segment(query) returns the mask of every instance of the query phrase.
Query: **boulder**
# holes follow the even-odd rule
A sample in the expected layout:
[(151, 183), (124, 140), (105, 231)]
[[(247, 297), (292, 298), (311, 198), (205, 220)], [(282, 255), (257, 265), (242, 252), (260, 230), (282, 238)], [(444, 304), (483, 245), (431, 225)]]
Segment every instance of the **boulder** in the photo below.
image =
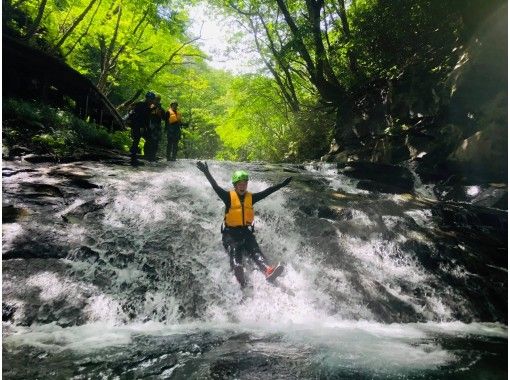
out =
[(2, 303), (2, 321), (4, 322), (8, 321), (12, 319), (16, 309), (15, 306), (7, 304), (3, 302)]
[(507, 129), (493, 125), (493, 126), (484, 130), (480, 130), (464, 140), (448, 157), (448, 164), (458, 172), (470, 178), (476, 178), (480, 180), (497, 181), (506, 181), (508, 174), (508, 153), (507, 149), (508, 135)]
[(2, 208), (2, 223), (13, 223), (17, 221), (19, 219), (27, 215), (28, 215), (29, 211), (25, 208), (18, 207), (11, 205), (3, 205)]
[(449, 201), (469, 203), (474, 205), (502, 209), (507, 210), (507, 200), (508, 194), (506, 185), (502, 184), (474, 185), (464, 185), (455, 183), (453, 184), (439, 184), (434, 187), (434, 193), (439, 201)]
[(451, 89), (451, 98), (448, 117), (451, 122), (462, 127), (463, 135), (462, 139), (447, 157), (447, 163), (453, 171), (459, 172), (462, 176), (480, 181), (507, 181), (508, 133), (508, 32), (507, 7), (505, 3), (500, 10), (492, 15), (480, 28), (472, 39), (467, 45), (461, 58), (449, 77), (449, 85)]
[(368, 190), (389, 193), (412, 193), (414, 190), (414, 176), (408, 169), (400, 166), (385, 164), (359, 161), (361, 162), (354, 162), (343, 165), (339, 165), (339, 171), (346, 176), (360, 180), (358, 184), (358, 188)]
[(10, 158), (14, 157), (15, 156), (21, 156), (32, 153), (32, 150), (29, 148), (23, 146), (17, 145), (15, 145), (11, 147), (8, 154)]

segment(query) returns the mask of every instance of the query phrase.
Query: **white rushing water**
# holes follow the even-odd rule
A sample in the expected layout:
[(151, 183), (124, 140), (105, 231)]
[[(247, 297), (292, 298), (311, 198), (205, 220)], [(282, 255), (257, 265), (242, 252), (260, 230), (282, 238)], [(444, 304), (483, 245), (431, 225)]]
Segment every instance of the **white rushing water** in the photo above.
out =
[(201, 332), (212, 332), (226, 336), (248, 332), (259, 339), (277, 334), (282, 338), (277, 347), (266, 347), (268, 355), (277, 355), (279, 350), (291, 356), (293, 349), (302, 352), (309, 352), (308, 360), (330, 369), (340, 368), (362, 370), (368, 373), (403, 374), (441, 368), (458, 360), (458, 353), (446, 349), (437, 341), (437, 337), (481, 339), (494, 338), (507, 339), (507, 327), (498, 324), (432, 323), (385, 324), (363, 321), (333, 321), (325, 324), (263, 323), (256, 324), (238, 323), (234, 324), (209, 322), (201, 323), (162, 324), (153, 322), (115, 326), (103, 323), (94, 323), (76, 327), (62, 328), (54, 324), (22, 329), (7, 338), (6, 342), (12, 348), (30, 346), (55, 354), (68, 351), (73, 351), (80, 355), (92, 355), (108, 349), (122, 350), (132, 346), (136, 338), (145, 337), (174, 337)]
[[(277, 333), (286, 351), (298, 346), (301, 352), (311, 351), (310, 361), (325, 367), (362, 368), (371, 372), (398, 373), (436, 368), (453, 363), (458, 359), (455, 353), (446, 349), (436, 340), (436, 336), (495, 338), (507, 339), (507, 326), (490, 323), (463, 323), (456, 321), (444, 295), (448, 294), (451, 300), (458, 297), (452, 289), (435, 290), (432, 274), (402, 250), (398, 243), (413, 239), (433, 250), (433, 241), (421, 232), (400, 227), (410, 220), (422, 229), (433, 224), (431, 212), (426, 208), (409, 208), (398, 214), (385, 215), (377, 221), (368, 211), (352, 210), (347, 223), (358, 231), (373, 231), (360, 237), (345, 231), (337, 222), (320, 219), (334, 232), (323, 238), (332, 249), (327, 253), (312, 239), (303, 234), (303, 224), (296, 221), (300, 193), (293, 185), (282, 189), (257, 204), (256, 238), (271, 262), (285, 262), (286, 269), (277, 286), (271, 285), (248, 261), (246, 266), (250, 287), (243, 293), (229, 269), (228, 257), (221, 244), (220, 226), (224, 207), (205, 178), (191, 162), (181, 161), (169, 167), (161, 165), (140, 170), (125, 168), (108, 169), (91, 165), (96, 174), (94, 181), (104, 186), (95, 201), (104, 207), (101, 221), (70, 223), (63, 232), (75, 246), (89, 246), (99, 253), (100, 260), (92, 263), (73, 258), (73, 250), (63, 261), (70, 269), (65, 272), (39, 272), (28, 277), (27, 285), (40, 289), (40, 298), (47, 302), (57, 299), (82, 299), (85, 322), (82, 326), (61, 327), (54, 323), (26, 327), (4, 324), (4, 343), (12, 348), (30, 346), (50, 352), (74, 351), (86, 354), (113, 347), (121, 349), (133, 343), (134, 336), (176, 336), (202, 331), (248, 333), (267, 337)], [(196, 285), (204, 304), (198, 317), (183, 316), (180, 292), (187, 290), (176, 287), (175, 276), (183, 273), (157, 267), (158, 280), (144, 292), (136, 306), (136, 316), (128, 316), (123, 306), (132, 296), (134, 291), (151, 281), (144, 265), (173, 262), (180, 268), (186, 267), (195, 280), (182, 286)], [(374, 296), (381, 288), (391, 297), (407, 305), (428, 323), (380, 323), (366, 300), (373, 290)], [(355, 182), (335, 174), (333, 168), (317, 170), (311, 168), (300, 176), (326, 181), (333, 191), (358, 197), (368, 193), (355, 189)], [(249, 191), (256, 192), (283, 180), (269, 172), (251, 171)], [(221, 187), (228, 188), (233, 163), (212, 163), (209, 168)], [(24, 227), (16, 222), (3, 227), (3, 249), (14, 243)], [(108, 272), (112, 287), (108, 289), (92, 283), (99, 270)], [(87, 200), (78, 198), (54, 215), (58, 218), (82, 206)], [(417, 300), (403, 289), (404, 285), (409, 288), (421, 287), (426, 295)], [(377, 228), (401, 232), (394, 241), (386, 240)], [(387, 195), (382, 201), (399, 204), (401, 198)], [(131, 256), (126, 265), (117, 265), (111, 260)], [(332, 253), (340, 257), (338, 266), (330, 263)], [(19, 314), (28, 306), (20, 299), (17, 305)], [(350, 268), (356, 268), (356, 281)]]

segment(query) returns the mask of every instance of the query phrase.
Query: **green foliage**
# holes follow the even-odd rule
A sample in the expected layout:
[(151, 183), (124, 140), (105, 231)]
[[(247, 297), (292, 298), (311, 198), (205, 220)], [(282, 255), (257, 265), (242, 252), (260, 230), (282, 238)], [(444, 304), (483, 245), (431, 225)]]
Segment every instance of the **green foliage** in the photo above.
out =
[(71, 155), (77, 148), (94, 147), (112, 148), (127, 152), (131, 141), (128, 130), (111, 134), (102, 126), (92, 123), (88, 123), (67, 111), (56, 109), (41, 103), (24, 101), (15, 99), (3, 99), (3, 117), (4, 143), (8, 146), (20, 144), (33, 148), (36, 152), (53, 154), (57, 156)]
[(132, 141), (130, 134), (130, 131), (115, 131), (111, 136), (112, 146), (124, 152), (128, 152), (130, 148)]
[(47, 153), (51, 153), (57, 156), (66, 156), (71, 154), (76, 148), (78, 141), (77, 135), (74, 131), (67, 129), (57, 130), (51, 133), (44, 133), (33, 136), (31, 140), (37, 149), (38, 150)]
[[(120, 105), (138, 93), (142, 95), (149, 89), (161, 94), (164, 108), (168, 108), (170, 100), (178, 100), (184, 121), (191, 124), (184, 130), (180, 155), (185, 157), (276, 161), (314, 159), (327, 152), (335, 122), (334, 112), (344, 106), (347, 97), (364, 101), (382, 90), (403, 95), (385, 109), (394, 123), (386, 126), (382, 117), (378, 133), (395, 134), (409, 129), (409, 107), (400, 107), (398, 102), (412, 105), (415, 113), (427, 114), (437, 103), (435, 98), (462, 51), (462, 45), (476, 28), (478, 12), (481, 19), (503, 0), (396, 0), (392, 1), (358, 0), (350, 2), (326, 0), (321, 8), (319, 38), (314, 37), (311, 11), (319, 2), (308, 0), (287, 0), (283, 2), (298, 31), (292, 31), (276, 1), (254, 0), (208, 0), (225, 14), (234, 15), (246, 28), (232, 31), (231, 45), (244, 43), (243, 33), (256, 34), (258, 41), (257, 52), (264, 58), (267, 71), (248, 75), (235, 75), (208, 67), (204, 62), (204, 55), (187, 31), (189, 24), (186, 5), (200, 1), (134, 0), (111, 1), (89, 0), (49, 0), (41, 14), (41, 0), (23, 0), (4, 4), (4, 29), (64, 58), (71, 66), (92, 80), (113, 104)], [(64, 111), (4, 101), (4, 115), (37, 122), (4, 131), (5, 139), (10, 140), (32, 134), (34, 143), (59, 151), (81, 144), (118, 147), (126, 151), (132, 142), (128, 132), (118, 132), (112, 135), (100, 127), (83, 122)], [(319, 68), (329, 65), (322, 82), (314, 77)], [(315, 67), (310, 69), (302, 51), (303, 45)], [(344, 2), (348, 30), (342, 21), (341, 12)], [(165, 154), (164, 132), (159, 154)], [(317, 49), (318, 39), (325, 49)]]
[(303, 110), (293, 115), (291, 134), (289, 145), (284, 157), (284, 161), (299, 162), (307, 160), (314, 160), (328, 152), (330, 143), (333, 137), (334, 126), (335, 122), (335, 113), (330, 110), (315, 106), (315, 107)]
[(225, 111), (218, 119), (218, 126), (216, 130), (223, 143), (223, 147), (218, 154), (217, 158), (233, 160), (237, 159), (249, 161), (254, 160), (262, 160), (275, 161), (281, 159), (285, 151), (286, 135), (289, 128), (289, 121), (281, 110), (286, 108), (276, 94), (272, 81), (268, 78), (255, 75), (244, 75), (232, 80), (229, 88), (222, 99), (217, 101), (226, 105)]
[(221, 145), (220, 137), (218, 135), (215, 130), (216, 126), (210, 114), (205, 110), (199, 109), (194, 111), (191, 125), (187, 128), (183, 129), (182, 147), (181, 151), (184, 157), (208, 159), (214, 158)]
[(428, 72), (434, 75), (444, 74), (450, 71), (456, 59), (452, 51), (458, 43), (462, 27), (458, 4), (454, 2), (434, 0), (414, 1), (397, 0), (389, 2), (381, 2), (373, 0), (356, 1), (349, 14), (352, 27), (353, 43), (366, 76), (370, 78), (396, 78), (408, 67), (412, 65), (423, 65), (428, 67)]

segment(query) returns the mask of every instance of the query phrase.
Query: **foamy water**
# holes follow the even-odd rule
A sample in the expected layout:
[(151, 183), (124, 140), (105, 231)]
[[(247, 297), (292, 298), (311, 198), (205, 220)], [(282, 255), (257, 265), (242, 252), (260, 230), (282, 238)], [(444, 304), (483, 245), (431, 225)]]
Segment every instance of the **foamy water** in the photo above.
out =
[[(27, 327), (9, 323), (4, 324), (4, 346), (13, 351), (29, 346), (56, 355), (72, 352), (81, 357), (98, 354), (109, 356), (132, 349), (132, 344), (212, 333), (221, 348), (230, 339), (249, 351), (251, 346), (268, 355), (307, 356), (305, 369), (328, 378), (336, 373), (347, 373), (355, 379), (359, 372), (376, 378), (419, 371), (435, 371), (444, 366), (454, 366), (464, 357), (445, 347), (442, 340), (507, 340), (507, 327), (500, 324), (458, 322), (449, 302), (453, 300), (462, 305), (465, 301), (451, 288), (436, 289), (435, 274), (422, 267), (410, 252), (402, 251), (402, 243), (412, 240), (434, 253), (435, 245), (425, 230), (434, 223), (430, 209), (406, 206), (401, 197), (386, 196), (381, 199), (391, 206), (391, 212), (376, 219), (371, 207), (349, 208), (343, 202), (330, 207), (350, 212), (345, 220), (309, 218), (300, 213), (301, 195), (292, 183), (257, 204), (256, 237), (271, 263), (283, 262), (286, 268), (276, 286), (266, 282), (264, 276), (247, 259), (245, 271), (250, 285), (242, 292), (229, 269), (228, 257), (221, 244), (220, 226), (224, 207), (205, 178), (194, 166), (193, 162), (181, 161), (170, 167), (160, 164), (142, 169), (93, 167), (95, 181), (104, 187), (93, 200), (102, 206), (100, 219), (87, 218), (59, 227), (58, 236), (66, 236), (72, 249), (62, 261), (69, 268), (64, 272), (40, 271), (25, 278), (27, 286), (37, 290), (43, 302), (81, 302), (84, 325), (61, 328), (57, 323), (37, 324)], [(382, 293), (413, 310), (425, 323), (380, 323), (370, 297), (377, 303)], [(373, 202), (371, 198), (358, 198), (369, 193), (356, 190), (354, 182), (336, 173), (336, 167), (321, 166), (299, 174), (327, 182), (332, 191), (356, 196), (356, 203)], [(255, 193), (281, 181), (286, 175), (253, 171), (248, 188)], [(230, 163), (213, 163), (208, 166), (221, 187), (229, 188), (230, 173), (237, 165)], [(27, 226), (22, 223), (4, 224), (3, 247), (9, 249)], [(81, 207), (94, 195), (90, 193), (63, 206), (54, 215), (55, 221)], [(163, 377), (185, 372), (187, 361), (198, 360), (192, 348), (187, 360), (180, 356), (181, 364), (157, 372)], [(329, 231), (324, 237), (309, 236), (307, 223), (320, 223)], [(86, 246), (98, 254), (96, 262), (80, 259), (78, 247)], [(30, 306), (20, 299), (15, 302), (19, 316)], [(9, 277), (3, 287), (15, 286), (13, 278)], [(414, 288), (423, 291), (423, 296), (413, 296)], [(49, 222), (40, 229), (57, 229)], [(182, 294), (198, 298), (194, 300), (183, 299)], [(467, 275), (458, 267), (458, 278)], [(26, 176), (23, 181), (35, 181), (34, 177)], [(388, 230), (394, 235), (390, 241), (386, 236)], [(188, 310), (199, 310), (195, 317)], [(315, 201), (309, 194), (306, 203)]]

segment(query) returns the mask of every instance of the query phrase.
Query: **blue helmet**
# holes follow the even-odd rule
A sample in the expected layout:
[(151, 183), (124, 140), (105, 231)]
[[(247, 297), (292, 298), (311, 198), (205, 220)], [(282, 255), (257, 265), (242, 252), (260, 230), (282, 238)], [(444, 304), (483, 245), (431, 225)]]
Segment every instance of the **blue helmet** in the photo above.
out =
[(146, 99), (150, 100), (154, 100), (156, 97), (155, 93), (151, 91), (148, 91), (145, 96)]

